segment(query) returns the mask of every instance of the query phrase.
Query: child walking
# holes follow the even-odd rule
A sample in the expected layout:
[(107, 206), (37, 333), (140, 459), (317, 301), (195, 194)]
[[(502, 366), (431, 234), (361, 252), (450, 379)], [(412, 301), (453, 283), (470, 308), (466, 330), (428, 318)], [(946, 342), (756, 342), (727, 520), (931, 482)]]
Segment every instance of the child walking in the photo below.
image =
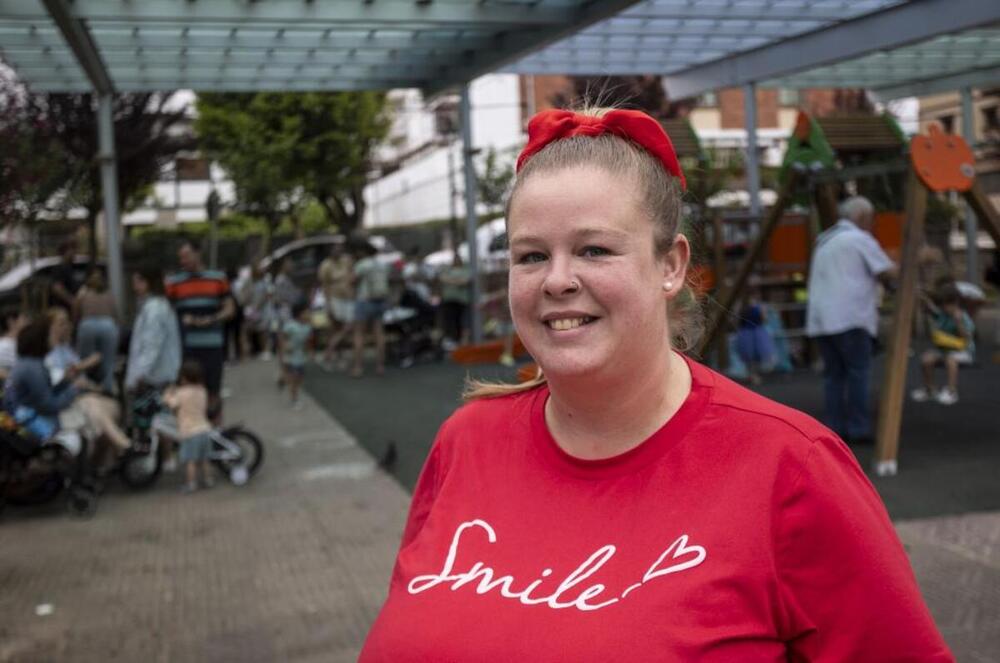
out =
[(294, 409), (301, 409), (299, 394), (304, 375), (307, 353), (307, 344), (312, 332), (310, 321), (310, 310), (308, 304), (304, 301), (299, 301), (293, 305), (290, 318), (285, 322), (282, 328), (280, 348), (281, 360), (284, 371), (284, 380), (289, 389), (292, 404)]
[(174, 412), (177, 418), (180, 441), (180, 460), (185, 466), (186, 482), (182, 487), (182, 493), (191, 493), (198, 489), (197, 477), (199, 465), (202, 471), (202, 487), (211, 488), (214, 484), (208, 459), (211, 443), (209, 433), (212, 427), (207, 417), (208, 395), (204, 384), (203, 369), (198, 362), (190, 359), (184, 361), (180, 370), (179, 385), (168, 389), (162, 399)]

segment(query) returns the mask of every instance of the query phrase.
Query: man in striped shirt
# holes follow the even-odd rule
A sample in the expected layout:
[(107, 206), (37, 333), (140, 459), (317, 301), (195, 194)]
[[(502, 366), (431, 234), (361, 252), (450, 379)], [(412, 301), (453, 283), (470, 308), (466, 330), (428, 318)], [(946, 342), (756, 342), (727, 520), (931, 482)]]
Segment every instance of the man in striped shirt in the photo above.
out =
[(180, 323), (184, 359), (194, 359), (202, 365), (206, 389), (209, 395), (209, 412), (218, 415), (221, 411), (220, 394), (224, 360), (224, 325), (235, 313), (228, 280), (222, 271), (204, 269), (199, 248), (186, 241), (177, 252), (181, 271), (168, 277), (166, 285), (166, 294), (173, 304)]

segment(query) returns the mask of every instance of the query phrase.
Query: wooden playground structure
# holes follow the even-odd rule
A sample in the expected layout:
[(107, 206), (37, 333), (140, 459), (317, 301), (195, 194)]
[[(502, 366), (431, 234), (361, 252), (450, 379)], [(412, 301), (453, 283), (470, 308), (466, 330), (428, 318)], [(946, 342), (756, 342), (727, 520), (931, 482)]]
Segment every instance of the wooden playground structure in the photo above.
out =
[[(820, 227), (825, 229), (837, 221), (834, 182), (863, 177), (880, 177), (900, 173), (905, 176), (905, 205), (897, 231), (891, 227), (885, 228), (879, 239), (889, 251), (898, 247), (900, 275), (896, 292), (884, 379), (880, 392), (873, 471), (880, 476), (896, 474), (898, 469), (899, 436), (906, 380), (907, 363), (917, 297), (918, 253), (923, 243), (928, 193), (957, 192), (965, 199), (995, 243), (1000, 247), (1000, 217), (975, 178), (975, 160), (971, 148), (958, 136), (942, 133), (937, 126), (932, 126), (928, 136), (918, 135), (907, 143), (900, 134), (887, 136), (877, 118), (817, 122), (802, 113), (786, 158), (778, 198), (761, 223), (760, 229), (733, 278), (728, 281), (720, 281), (716, 296), (717, 303), (709, 313), (706, 332), (697, 354), (704, 356), (719, 343), (733, 308), (743, 298), (751, 274), (763, 259), (787, 207), (805, 188), (819, 217)], [(876, 148), (897, 153), (899, 157), (832, 170), (832, 146), (850, 144), (863, 146), (869, 134)], [(814, 232), (806, 231), (802, 246), (807, 261), (815, 236)], [(892, 236), (898, 237), (898, 243), (893, 247)]]

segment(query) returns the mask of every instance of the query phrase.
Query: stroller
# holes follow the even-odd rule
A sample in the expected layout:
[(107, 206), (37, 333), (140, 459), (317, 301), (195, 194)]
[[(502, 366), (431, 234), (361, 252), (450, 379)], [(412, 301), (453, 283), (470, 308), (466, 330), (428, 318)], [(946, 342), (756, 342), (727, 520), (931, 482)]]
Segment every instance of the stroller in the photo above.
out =
[(82, 449), (75, 455), (57, 441), (40, 439), (29, 431), (6, 412), (0, 412), (0, 512), (8, 504), (15, 506), (34, 506), (52, 502), (61, 496), (67, 496), (67, 507), (78, 516), (91, 516), (97, 507), (97, 493), (87, 477), (86, 460), (88, 452), (86, 440), (81, 440)]
[(389, 309), (383, 314), (383, 321), (387, 338), (387, 359), (404, 368), (411, 366), (418, 360), (430, 360), (439, 361), (443, 359), (445, 352), (441, 349), (436, 329), (436, 308), (411, 289), (404, 289), (396, 306)]

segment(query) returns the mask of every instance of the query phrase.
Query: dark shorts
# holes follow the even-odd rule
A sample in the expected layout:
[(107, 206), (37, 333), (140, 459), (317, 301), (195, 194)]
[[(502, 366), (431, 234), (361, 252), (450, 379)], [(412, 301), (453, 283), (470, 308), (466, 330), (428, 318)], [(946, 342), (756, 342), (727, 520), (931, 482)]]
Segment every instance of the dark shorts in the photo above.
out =
[(184, 359), (191, 359), (197, 361), (202, 367), (204, 375), (204, 384), (207, 392), (211, 395), (218, 396), (221, 389), (225, 353), (223, 348), (184, 348)]
[(291, 375), (304, 376), (305, 372), (305, 364), (284, 363), (284, 368), (287, 373)]

